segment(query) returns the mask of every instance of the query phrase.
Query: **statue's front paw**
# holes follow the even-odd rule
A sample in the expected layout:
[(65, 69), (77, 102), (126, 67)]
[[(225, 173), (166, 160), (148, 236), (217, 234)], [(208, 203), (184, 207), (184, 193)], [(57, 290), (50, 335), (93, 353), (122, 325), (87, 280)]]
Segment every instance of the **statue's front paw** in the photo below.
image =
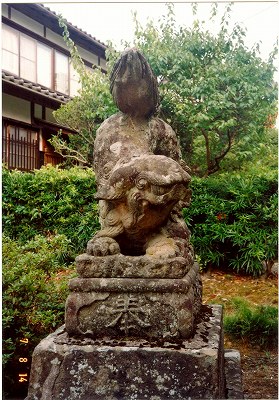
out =
[(118, 243), (113, 239), (109, 237), (98, 237), (90, 240), (87, 245), (87, 254), (97, 256), (102, 256), (118, 254), (120, 253), (120, 248)]

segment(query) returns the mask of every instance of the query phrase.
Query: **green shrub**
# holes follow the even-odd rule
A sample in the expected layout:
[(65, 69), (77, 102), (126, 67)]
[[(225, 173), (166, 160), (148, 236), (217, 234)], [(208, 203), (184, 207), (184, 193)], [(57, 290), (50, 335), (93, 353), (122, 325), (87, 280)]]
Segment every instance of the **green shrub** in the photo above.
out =
[(188, 209), (183, 210), (185, 219), (192, 233), (192, 242), (202, 267), (206, 268), (211, 266), (218, 267), (222, 266), (232, 268), (239, 272), (243, 272), (255, 275), (262, 273), (265, 263), (277, 257), (277, 172), (272, 170), (268, 172), (262, 171), (257, 174), (246, 173), (230, 174), (229, 173), (203, 179), (194, 177), (192, 181), (192, 203)]
[[(25, 173), (3, 169), (2, 181), (3, 185), (2, 193), (3, 205), (3, 301), (3, 348), (4, 378), (5, 389), (15, 396), (22, 391), (23, 385), (19, 383), (15, 372), (19, 369), (19, 359), (24, 354), (30, 364), (32, 351), (42, 338), (64, 323), (64, 311), (68, 282), (74, 270), (72, 263), (76, 255), (82, 252), (88, 240), (92, 237), (99, 226), (97, 204), (94, 199), (94, 194), (96, 190), (94, 172), (89, 169), (72, 168), (68, 170), (63, 170), (53, 167), (46, 167), (31, 173)], [(28, 338), (28, 347), (20, 342), (20, 338)]]
[(266, 348), (276, 346), (278, 339), (278, 308), (273, 306), (266, 306), (262, 305), (253, 307), (252, 308), (246, 300), (239, 298), (235, 298), (233, 301), (233, 305), (235, 309), (235, 313), (224, 317), (224, 331), (235, 338), (242, 339), (247, 339), (250, 343), (259, 345)]
[(72, 251), (72, 245), (65, 235), (57, 235), (48, 237), (38, 236), (24, 244), (20, 244), (16, 241), (4, 236), (2, 243), (3, 263), (3, 288), (2, 305), (3, 353), (4, 375), (5, 389), (14, 388), (17, 382), (15, 373), (18, 369), (18, 361), (22, 354), (22, 349), (19, 345), (20, 338), (27, 338), (30, 344), (24, 355), (30, 362), (32, 352), (34, 348), (42, 338), (64, 323), (64, 312), (69, 276), (74, 274), (74, 265), (68, 265), (67, 261)]
[(66, 235), (70, 239), (76, 254), (84, 250), (87, 242), (93, 235), (98, 228), (98, 211), (97, 204), (94, 200), (94, 194), (96, 190), (94, 171), (88, 169), (72, 168), (68, 170), (63, 170), (49, 166), (30, 173), (25, 173), (3, 169), (2, 211), (3, 215), (3, 232), (10, 237), (25, 243), (36, 235), (62, 234)]

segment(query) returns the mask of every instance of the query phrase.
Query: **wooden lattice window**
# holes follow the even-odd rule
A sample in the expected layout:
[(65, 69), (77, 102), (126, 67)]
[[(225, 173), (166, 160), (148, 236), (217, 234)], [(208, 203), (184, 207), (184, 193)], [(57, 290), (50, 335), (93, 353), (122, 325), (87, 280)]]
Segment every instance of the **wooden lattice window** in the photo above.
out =
[(13, 124), (4, 121), (3, 123), (2, 136), (3, 134), (2, 156), (2, 160), (5, 165), (10, 169), (17, 169), (25, 171), (33, 170), (39, 168), (39, 154), (38, 131)]

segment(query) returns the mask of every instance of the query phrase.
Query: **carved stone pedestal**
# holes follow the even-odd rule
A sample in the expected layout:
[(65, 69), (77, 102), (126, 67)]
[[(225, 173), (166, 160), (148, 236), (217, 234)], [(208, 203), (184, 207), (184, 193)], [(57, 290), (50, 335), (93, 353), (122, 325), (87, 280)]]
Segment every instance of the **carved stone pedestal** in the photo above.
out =
[[(57, 400), (61, 399), (74, 400), (117, 400), (138, 400), (220, 399), (225, 398), (225, 376), (222, 328), (222, 308), (218, 306), (203, 306), (192, 337), (186, 340), (169, 341), (165, 340), (148, 340), (141, 339), (137, 341), (129, 340), (96, 340), (89, 338), (78, 339), (69, 336), (63, 327), (43, 340), (36, 348), (33, 355), (31, 376), (28, 396), (26, 400)], [(230, 387), (234, 386), (231, 379)]]
[[(83, 274), (82, 278), (75, 278), (70, 281), (70, 294), (67, 298), (65, 320), (66, 331), (73, 336), (88, 336), (94, 338), (105, 338), (109, 339), (125, 337), (133, 338), (156, 339), (188, 338), (193, 333), (194, 319), (199, 310), (201, 303), (201, 289), (197, 263), (190, 269), (183, 278), (171, 278), (186, 268), (182, 264), (183, 258), (175, 257), (169, 264), (168, 278), (161, 279), (152, 277), (162, 271), (161, 275), (166, 274), (163, 261), (152, 262), (145, 256), (135, 258), (134, 265), (138, 262), (141, 268), (138, 272), (136, 268), (128, 273), (130, 265), (129, 258), (124, 256), (106, 257), (97, 257), (91, 257), (87, 255), (77, 257), (77, 271)], [(115, 269), (117, 270), (118, 278), (110, 277)], [(94, 277), (84, 277), (93, 275), (106, 276), (98, 278)], [(135, 277), (120, 277), (127, 274)], [(87, 264), (84, 268), (85, 259)]]

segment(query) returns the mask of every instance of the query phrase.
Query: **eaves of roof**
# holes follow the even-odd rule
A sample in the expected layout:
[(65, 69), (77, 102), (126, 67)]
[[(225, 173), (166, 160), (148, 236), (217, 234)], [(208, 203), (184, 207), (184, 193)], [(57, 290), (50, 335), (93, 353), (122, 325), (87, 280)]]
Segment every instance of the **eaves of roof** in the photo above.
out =
[[(46, 26), (53, 31), (61, 35), (62, 33), (62, 28), (59, 26), (58, 21), (59, 16), (53, 11), (46, 7), (42, 4), (26, 3), (5, 3), (8, 5), (26, 15), (32, 18)], [(67, 21), (68, 29), (71, 37), (74, 42), (84, 47), (89, 51), (93, 51), (93, 52), (101, 57), (105, 58), (105, 53), (107, 46), (103, 43), (97, 39), (81, 29)]]
[[(14, 89), (13, 94), (17, 93), (18, 90), (20, 90), (26, 94), (25, 98), (31, 98), (35, 96), (38, 98), (41, 98), (41, 102), (45, 102), (53, 105), (59, 106), (59, 104), (64, 104), (68, 102), (71, 98), (71, 97), (56, 91), (54, 91), (42, 85), (37, 84), (22, 78), (16, 76), (6, 71), (2, 70), (2, 85), (5, 92), (9, 94), (9, 88)], [(7, 90), (4, 88), (7, 87)]]

